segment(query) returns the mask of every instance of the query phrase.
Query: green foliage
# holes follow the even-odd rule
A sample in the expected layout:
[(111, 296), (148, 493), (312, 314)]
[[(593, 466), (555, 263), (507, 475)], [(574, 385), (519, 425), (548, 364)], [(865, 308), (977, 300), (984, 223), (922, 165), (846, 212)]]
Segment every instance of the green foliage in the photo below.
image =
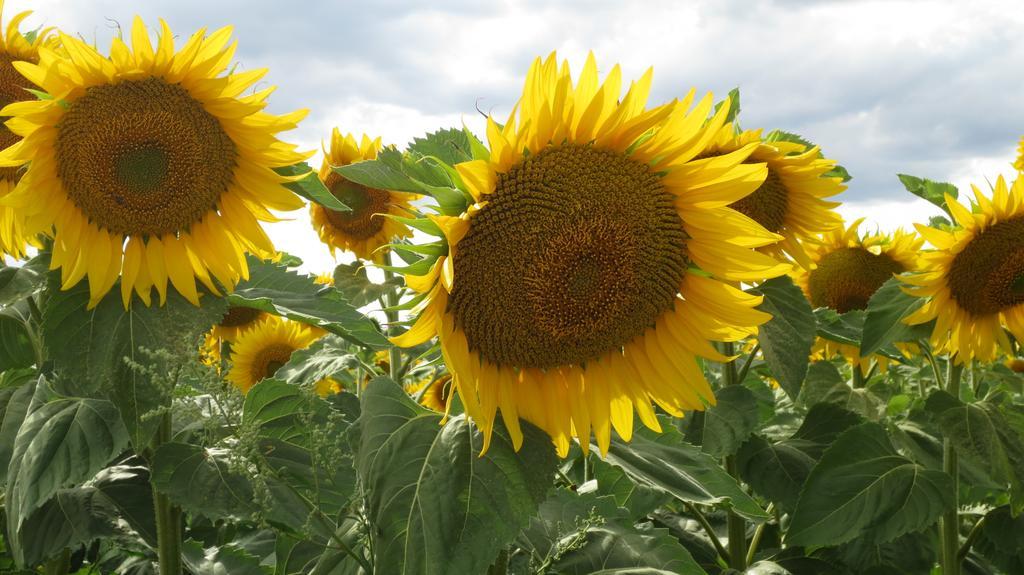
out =
[(173, 289), (168, 291), (166, 305), (145, 307), (137, 298), (125, 309), (115, 287), (93, 310), (87, 309), (90, 291), (85, 281), (66, 291), (51, 290), (42, 309), (42, 329), (45, 346), (56, 376), (55, 385), (71, 394), (88, 397), (107, 398), (115, 405), (135, 447), (140, 450), (148, 445), (159, 422), (149, 415), (169, 405), (174, 374), (187, 358), (196, 357), (200, 335), (221, 319), (227, 309), (223, 300), (204, 293), (201, 307), (194, 307)]
[(36, 359), (35, 344), (32, 338), (32, 329), (30, 323), (30, 314), (27, 304), (23, 301), (10, 306), (0, 309), (0, 371), (29, 367), (35, 364)]
[(759, 327), (758, 338), (765, 359), (779, 383), (791, 398), (796, 398), (799, 394), (801, 385), (806, 375), (811, 347), (814, 341), (815, 319), (809, 303), (799, 288), (786, 275), (766, 281), (750, 292), (765, 296), (764, 300), (758, 309), (773, 315), (772, 320)]
[(704, 452), (714, 457), (721, 457), (734, 454), (748, 437), (753, 433), (759, 423), (757, 408), (757, 400), (753, 392), (742, 386), (734, 385), (721, 388), (715, 392), (716, 404), (706, 410), (704, 417), (704, 426), (701, 447)]
[(226, 298), (231, 305), (254, 308), (302, 322), (317, 326), (359, 345), (374, 348), (386, 347), (388, 343), (375, 324), (361, 313), (336, 290), (316, 284), (311, 277), (291, 271), (285, 267), (271, 262), (264, 262), (250, 256), (248, 260), (250, 271), (250, 279), (240, 282), (235, 291)]
[(876, 291), (869, 301), (862, 329), (861, 348), (861, 355), (866, 357), (879, 351), (893, 343), (913, 341), (930, 336), (933, 325), (917, 326), (906, 325), (903, 320), (919, 309), (925, 301), (905, 293), (902, 289), (903, 283), (897, 278), (892, 278)]
[(297, 176), (307, 174), (303, 178), (284, 184), (289, 190), (310, 201), (321, 205), (331, 210), (347, 212), (352, 210), (329, 191), (319, 178), (317, 173), (304, 163), (274, 169), (279, 174), (285, 176)]
[(49, 262), (49, 255), (40, 255), (19, 266), (0, 267), (0, 306), (8, 306), (24, 300), (40, 291), (45, 287)]
[(953, 441), (960, 454), (982, 468), (997, 483), (1009, 486), (1011, 506), (1015, 514), (1020, 514), (1024, 509), (1024, 429), (1014, 429), (1003, 414), (1004, 409), (1011, 409), (986, 400), (973, 403), (964, 403), (944, 391), (937, 391), (928, 398), (927, 408), (937, 415), (939, 426), (945, 436)]
[[(43, 506), (62, 489), (68, 486), (79, 485), (91, 478), (128, 446), (129, 437), (113, 403), (104, 400), (80, 398), (49, 397), (47, 386), (39, 384), (28, 414), (16, 437), (8, 471), (8, 480), (5, 499), (7, 522), (7, 531), (19, 551), (24, 537), (23, 527), (36, 510)], [(22, 560), (20, 552), (16, 551), (15, 556)]]
[(958, 199), (958, 189), (954, 185), (949, 183), (935, 182), (926, 178), (920, 178), (905, 174), (896, 174), (899, 180), (909, 192), (919, 197), (928, 201), (944, 210), (948, 214), (952, 215), (946, 203), (945, 195), (949, 195), (954, 199)]
[(792, 545), (832, 545), (849, 541), (859, 537), (875, 543), (885, 543), (905, 534), (922, 529), (934, 523), (941, 514), (955, 506), (952, 478), (940, 471), (927, 469), (898, 454), (881, 425), (868, 422), (852, 427), (840, 434), (812, 471), (805, 484), (792, 517), (785, 541)]
[(538, 429), (523, 422), (524, 443), (517, 454), (506, 431), (496, 424), (488, 451), (480, 456), (484, 438), (461, 415), (439, 427), (440, 415), (418, 406), (392, 381), (378, 377), (361, 394), (362, 414), (359, 423), (361, 436), (356, 465), (366, 492), (366, 511), (375, 528), (374, 557), (376, 568), (382, 572), (423, 573), (476, 573), (484, 571), (536, 511), (551, 486), (555, 462), (553, 447)]
[(404, 280), (399, 276), (393, 277), (380, 284), (370, 281), (367, 275), (365, 265), (357, 261), (349, 264), (339, 264), (335, 269), (333, 275), (335, 287), (352, 306), (361, 308), (377, 301), (404, 285)]
[(621, 469), (632, 479), (640, 485), (661, 490), (682, 501), (710, 505), (723, 505), (730, 508), (743, 517), (756, 521), (764, 521), (768, 516), (760, 506), (742, 490), (734, 478), (730, 477), (713, 458), (694, 446), (683, 441), (681, 436), (664, 421), (665, 433), (658, 435), (645, 430), (638, 430), (630, 442), (613, 441), (605, 461)]

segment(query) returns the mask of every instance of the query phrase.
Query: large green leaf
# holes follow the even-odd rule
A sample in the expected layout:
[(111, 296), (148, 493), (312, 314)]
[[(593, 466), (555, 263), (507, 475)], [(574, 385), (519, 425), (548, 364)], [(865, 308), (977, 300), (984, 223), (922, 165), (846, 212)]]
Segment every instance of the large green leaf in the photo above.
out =
[(0, 371), (29, 367), (34, 365), (36, 360), (35, 348), (32, 340), (30, 322), (30, 314), (27, 303), (22, 301), (8, 307), (0, 309)]
[(866, 357), (895, 342), (913, 341), (929, 335), (931, 330), (929, 326), (924, 329), (918, 326), (909, 326), (902, 321), (917, 310), (925, 301), (905, 293), (902, 289), (903, 283), (897, 278), (892, 278), (880, 287), (869, 300), (863, 327), (861, 343), (861, 355)]
[(849, 428), (841, 434), (824, 454), (806, 482), (792, 516), (786, 540), (789, 545), (837, 545), (860, 537), (870, 542), (884, 543), (907, 533), (923, 529), (936, 522), (942, 514), (956, 505), (952, 478), (943, 472), (925, 468), (898, 454), (880, 424), (868, 422)]
[(831, 404), (816, 404), (809, 412), (798, 430), (789, 438), (775, 442), (756, 434), (744, 444), (737, 455), (740, 477), (758, 493), (779, 505), (783, 510), (792, 511), (796, 506), (800, 491), (822, 453), (842, 431), (861, 422), (861, 418), (856, 414)]
[(28, 412), (35, 390), (35, 369), (8, 371), (0, 375), (0, 380), (4, 384), (0, 389), (0, 484), (6, 482), (8, 468), (14, 449), (15, 440)]
[(361, 441), (356, 463), (366, 496), (366, 512), (375, 532), (374, 551), (376, 569), (385, 573), (482, 573), (536, 511), (552, 483), (556, 460), (549, 438), (535, 427), (523, 421), (524, 442), (517, 454), (507, 432), (501, 425), (495, 426), (489, 450), (482, 456), (483, 436), (462, 416), (452, 418), (444, 427), (440, 426), (441, 415), (423, 408), (412, 401), (397, 384), (386, 378), (377, 378), (362, 392)]
[(817, 361), (810, 364), (799, 398), (800, 403), (806, 406), (812, 406), (822, 401), (832, 388), (846, 381), (833, 362), (823, 361)]
[(316, 284), (311, 277), (288, 270), (285, 266), (259, 260), (249, 256), (250, 279), (240, 283), (228, 299), (232, 306), (251, 307), (321, 327), (359, 345), (377, 348), (386, 347), (388, 343), (375, 324), (343, 298), (337, 290)]
[(1011, 504), (1016, 514), (1024, 510), (1024, 435), (1011, 427), (1002, 413), (999, 405), (986, 401), (965, 404), (944, 391), (936, 391), (927, 401), (928, 408), (938, 414), (938, 423), (944, 437), (953, 441), (959, 453), (984, 469), (993, 480), (1010, 487)]
[(432, 156), (452, 166), (458, 163), (473, 160), (471, 134), (464, 130), (449, 128), (428, 134), (421, 138), (417, 137), (409, 145), (407, 149), (422, 156)]
[(273, 572), (269, 567), (261, 565), (260, 559), (233, 545), (216, 546), (205, 548), (199, 541), (188, 540), (182, 543), (182, 558), (189, 571), (195, 575), (269, 575)]
[[(116, 509), (118, 516), (123, 519), (151, 546), (157, 546), (156, 522), (149, 469), (143, 465), (133, 464), (123, 464), (105, 468), (97, 474), (90, 484), (102, 493)], [(135, 463), (141, 461), (136, 458)]]
[(117, 517), (115, 509), (96, 487), (87, 486), (59, 490), (54, 496), (28, 516), (19, 530), (10, 536), (11, 550), (19, 564), (34, 565), (58, 555), (66, 548), (74, 548), (101, 538), (108, 538), (120, 534), (116, 521)]
[(368, 277), (365, 265), (358, 261), (348, 264), (339, 264), (335, 269), (333, 275), (335, 288), (355, 307), (359, 308), (375, 302), (379, 299), (401, 287), (405, 282), (400, 276), (396, 276), (382, 283), (372, 282)]
[[(80, 484), (93, 476), (129, 445), (128, 434), (113, 404), (104, 400), (77, 398), (57, 398), (41, 405), (30, 412), (22, 425), (14, 443), (14, 450), (9, 467), (6, 500), (8, 533), (17, 532), (28, 517), (62, 488)], [(37, 395), (43, 395), (44, 391), (39, 388)]]
[(471, 197), (460, 189), (461, 180), (456, 171), (435, 156), (426, 155), (413, 151), (404, 155), (390, 147), (380, 151), (376, 159), (340, 167), (334, 170), (349, 180), (374, 188), (431, 195), (436, 201), (442, 213), (456, 215), (464, 212), (469, 204)]
[(757, 399), (752, 391), (741, 385), (734, 385), (721, 388), (715, 392), (716, 404), (705, 411), (702, 451), (716, 457), (721, 457), (735, 453), (743, 443), (754, 431), (759, 423)]
[(208, 448), (184, 443), (170, 442), (160, 446), (155, 453), (152, 464), (152, 480), (154, 487), (184, 509), (213, 519), (226, 518), (247, 518), (257, 510), (254, 500), (254, 490), (248, 477), (229, 460), (230, 452), (221, 448)]
[(659, 435), (639, 429), (629, 443), (613, 439), (606, 458), (607, 462), (620, 468), (638, 484), (664, 491), (683, 501), (711, 505), (723, 505), (731, 507), (737, 514), (758, 522), (766, 520), (769, 516), (719, 464), (717, 460), (694, 446), (684, 442), (667, 421), (663, 425), (665, 433)]
[(341, 383), (348, 383), (354, 390), (354, 371), (359, 365), (355, 355), (346, 350), (349, 344), (337, 336), (330, 334), (318, 340), (306, 348), (293, 352), (287, 363), (275, 372), (274, 377), (294, 386), (312, 387), (325, 378), (332, 378)]
[(862, 333), (865, 314), (864, 310), (853, 310), (843, 314), (838, 313), (828, 308), (819, 308), (814, 311), (818, 335), (828, 340), (859, 347)]
[(605, 462), (596, 457), (591, 457), (590, 461), (593, 471), (593, 475), (598, 483), (597, 494), (612, 496), (618, 506), (627, 510), (631, 518), (638, 519), (645, 516), (667, 502), (670, 498), (668, 494), (663, 491), (635, 483), (628, 475), (619, 468)]
[(769, 280), (749, 291), (765, 296), (758, 310), (772, 314), (773, 318), (759, 328), (758, 338), (765, 360), (783, 389), (792, 399), (797, 397), (808, 368), (808, 360), (814, 339), (815, 319), (810, 305), (800, 288), (796, 286), (787, 275)]
[(23, 300), (43, 289), (46, 283), (46, 274), (49, 263), (49, 254), (41, 254), (19, 266), (9, 266), (0, 268), (0, 306), (7, 306)]
[(1005, 505), (993, 509), (984, 516), (984, 523), (979, 533), (975, 545), (975, 549), (1007, 573), (1020, 573), (1024, 568), (1024, 538), (1020, 537), (1024, 530), (1024, 514), (1014, 516), (1009, 506)]
[(635, 527), (626, 510), (618, 507), (613, 498), (590, 493), (584, 494), (558, 489), (545, 501), (520, 538), (520, 546), (530, 554), (531, 570), (538, 571), (540, 566), (553, 564), (548, 572), (570, 574), (587, 574), (606, 569), (662, 569), (673, 573), (701, 575), (705, 573), (694, 560), (688, 551), (666, 529), (655, 528), (648, 522)]
[(318, 174), (304, 163), (274, 169), (277, 173), (287, 176), (297, 176), (305, 174), (301, 179), (285, 184), (285, 186), (298, 195), (310, 201), (321, 205), (332, 210), (345, 212), (352, 211), (349, 207), (331, 193), (319, 178)]
[(81, 282), (67, 291), (58, 291), (51, 277), (51, 290), (42, 310), (44, 342), (58, 378), (56, 383), (70, 394), (106, 398), (115, 404), (135, 446), (139, 451), (148, 445), (159, 424), (159, 418), (146, 416), (170, 403), (170, 382), (164, 380), (174, 367), (196, 356), (200, 336), (223, 317), (227, 307), (222, 299), (203, 294), (201, 307), (194, 306), (172, 289), (168, 289), (166, 305), (146, 307), (136, 298), (128, 310), (124, 308), (117, 289), (112, 290), (94, 309), (88, 311), (89, 291), (88, 282)]
[(946, 204), (945, 197), (946, 193), (955, 199), (958, 197), (958, 189), (953, 184), (940, 182), (935, 182), (925, 178), (920, 178), (905, 174), (896, 174), (899, 180), (909, 192), (936, 205), (951, 215), (951, 213)]

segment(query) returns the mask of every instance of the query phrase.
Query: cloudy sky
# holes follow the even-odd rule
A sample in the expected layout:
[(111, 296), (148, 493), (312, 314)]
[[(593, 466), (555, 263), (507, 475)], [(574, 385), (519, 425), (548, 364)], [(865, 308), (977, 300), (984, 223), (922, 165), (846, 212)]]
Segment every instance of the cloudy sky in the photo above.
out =
[[(806, 136), (847, 167), (854, 178), (841, 198), (847, 217), (868, 216), (869, 221), (888, 229), (924, 219), (936, 212), (903, 191), (894, 173), (903, 172), (955, 183), (963, 189), (1009, 172), (1017, 140), (1024, 132), (1023, 13), (1015, 2), (837, 1), (790, 0), (624, 1), (454, 0), (357, 2), (241, 0), (7, 0), (6, 17), (26, 8), (36, 10), (28, 25), (56, 26), (107, 47), (119, 24), (127, 28), (136, 12), (152, 26), (163, 16), (181, 40), (200, 27), (234, 26), (239, 45), (237, 60), (242, 68), (269, 67), (267, 83), (279, 86), (269, 105), (274, 112), (308, 107), (310, 117), (289, 137), (313, 150), (335, 125), (343, 130), (381, 135), (386, 142), (400, 145), (429, 130), (465, 124), (478, 131), (482, 123), (478, 109), (505, 116), (521, 88), (522, 79), (532, 59), (556, 49), (578, 71), (588, 50), (593, 50), (603, 71), (620, 62), (627, 79), (654, 65), (654, 103), (682, 95), (691, 87), (721, 95), (737, 85), (742, 93), (742, 123), (745, 128), (779, 128)], [(273, 233), (284, 248), (302, 253), (313, 268), (330, 266), (326, 250), (319, 250), (305, 220), (275, 226)]]

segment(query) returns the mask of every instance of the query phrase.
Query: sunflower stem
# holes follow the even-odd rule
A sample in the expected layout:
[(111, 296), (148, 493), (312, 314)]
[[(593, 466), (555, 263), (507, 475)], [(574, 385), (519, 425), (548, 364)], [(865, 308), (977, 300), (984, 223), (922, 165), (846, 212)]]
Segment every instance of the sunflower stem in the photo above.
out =
[(724, 561), (728, 562), (730, 553), (721, 543), (716, 533), (705, 515), (691, 503), (684, 502), (684, 505), (687, 510), (697, 521), (702, 527), (708, 536), (711, 542), (722, 559)]
[[(152, 485), (157, 533), (157, 547), (158, 562), (161, 575), (182, 575), (181, 546), (181, 522), (182, 512), (180, 507), (173, 505), (167, 495), (158, 491), (155, 485)], [(153, 448), (154, 453), (163, 443), (169, 442), (171, 436), (171, 412), (168, 410), (163, 413)]]
[(748, 356), (737, 377), (737, 382), (743, 382), (748, 374), (754, 359), (760, 348), (760, 343), (757, 343)]
[[(746, 537), (746, 527), (744, 519), (730, 510), (727, 517), (728, 535), (728, 561), (731, 568), (741, 571), (746, 569), (747, 544)], [(724, 385), (728, 386), (740, 384), (735, 360), (727, 362), (723, 366)], [(727, 473), (739, 481), (738, 462), (735, 455), (727, 455), (725, 459), (725, 466)], [(723, 342), (723, 354), (727, 356), (733, 356), (735, 352), (734, 342)]]
[[(397, 288), (387, 292), (385, 296), (386, 300), (386, 306), (385, 310), (388, 326), (387, 330), (390, 337), (397, 336), (398, 311), (393, 309), (399, 302), (400, 297)], [(392, 380), (401, 385), (402, 368), (401, 365), (401, 353), (397, 346), (392, 345), (389, 350), (389, 374)], [(389, 269), (384, 268), (385, 284), (390, 282), (394, 278), (394, 273)], [(389, 267), (394, 265), (392, 253), (389, 249), (386, 255), (386, 262)]]
[[(752, 564), (758, 547), (763, 536), (764, 532), (768, 525), (769, 521), (765, 521), (757, 526), (753, 535), (746, 557), (746, 561), (747, 565)], [(769, 513), (774, 513), (774, 503), (769, 503), (769, 504), (765, 511)]]
[[(960, 543), (959, 537), (958, 494), (959, 473), (958, 468), (958, 456), (951, 438), (945, 437), (943, 441), (943, 470), (952, 477), (954, 505), (953, 509), (943, 515), (941, 522), (941, 547), (942, 571), (944, 575), (960, 575), (961, 560), (959, 556)], [(960, 383), (964, 365), (958, 365), (953, 355), (948, 358), (948, 368), (946, 380), (946, 391), (958, 399), (960, 395)]]

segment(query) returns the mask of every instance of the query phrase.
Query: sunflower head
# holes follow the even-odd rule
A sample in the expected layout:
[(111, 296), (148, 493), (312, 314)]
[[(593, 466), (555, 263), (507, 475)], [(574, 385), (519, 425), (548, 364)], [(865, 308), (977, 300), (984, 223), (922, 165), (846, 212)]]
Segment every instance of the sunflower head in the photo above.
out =
[(405, 216), (411, 210), (410, 203), (414, 195), (371, 188), (348, 180), (333, 170), (333, 168), (376, 158), (381, 146), (380, 138), (372, 140), (364, 134), (358, 142), (352, 134), (343, 135), (336, 127), (332, 132), (330, 147), (324, 149), (325, 157), (319, 173), (320, 179), (332, 194), (351, 209), (346, 212), (332, 210), (316, 203), (310, 205), (310, 214), (313, 225), (322, 241), (332, 250), (350, 251), (362, 259), (373, 259), (374, 252), (394, 239), (411, 235), (408, 227), (387, 217), (387, 214)]
[(414, 397), (426, 388), (426, 390), (420, 400), (420, 404), (435, 411), (445, 413), (448, 408), (448, 401), (451, 395), (451, 377), (448, 373), (435, 380), (431, 375), (418, 382), (406, 386), (406, 392), (410, 395)]
[(342, 392), (343, 388), (342, 384), (338, 381), (330, 377), (326, 377), (318, 381), (314, 386), (315, 393), (321, 397), (325, 397)]
[(24, 214), (26, 230), (53, 235), (52, 269), (60, 268), (65, 290), (88, 276), (92, 307), (121, 279), (121, 296), (127, 308), (133, 290), (148, 306), (155, 287), (163, 304), (168, 284), (198, 306), (197, 280), (218, 295), (218, 284), (229, 289), (248, 274), (245, 251), (267, 258), (276, 252), (258, 221), (277, 221), (269, 210), (294, 210), (304, 202), (282, 185), (295, 178), (278, 175), (273, 169), (294, 164), (309, 156), (278, 140), (276, 133), (294, 128), (306, 111), (277, 116), (263, 112), (270, 89), (243, 95), (267, 71), (260, 69), (237, 73), (227, 71), (234, 51), (228, 27), (207, 35), (200, 29), (176, 52), (172, 33), (164, 21), (154, 46), (141, 19), (135, 18), (129, 45), (115, 37), (108, 59), (82, 40), (61, 34), (62, 52), (39, 46), (39, 62), (15, 62), (13, 67), (52, 98), (12, 103), (1, 112), (14, 117), (7, 125), (23, 139), (0, 153), (0, 167), (28, 166), (17, 187), (0, 202)]
[[(8, 24), (5, 32), (0, 28), (0, 108), (16, 102), (35, 100), (36, 96), (28, 90), (33, 87), (32, 83), (25, 79), (14, 66), (15, 62), (37, 63), (39, 59), (39, 47), (45, 45), (53, 46), (55, 38), (48, 29), (28, 35), (22, 34), (19, 29), (20, 25), (32, 12), (25, 11), (14, 16)], [(30, 234), (26, 234), (20, 215), (11, 207), (0, 204), (0, 256), (8, 254), (16, 258), (24, 257), (26, 245), (35, 243)], [(21, 176), (21, 170), (17, 167), (1, 167), (0, 172), (0, 199), (8, 195), (15, 187)], [(0, 149), (8, 148), (18, 142), (19, 136), (5, 125), (0, 124)], [(4, 4), (0, 0), (0, 14)]]
[(814, 308), (825, 307), (840, 313), (866, 309), (869, 299), (882, 285), (896, 274), (918, 271), (918, 253), (925, 240), (915, 234), (897, 230), (892, 236), (880, 233), (861, 235), (858, 229), (864, 219), (858, 219), (848, 227), (839, 226), (807, 246), (811, 266), (809, 270), (801, 269), (794, 272), (794, 280), (803, 290)]
[(616, 65), (602, 83), (591, 55), (576, 81), (554, 55), (531, 66), (520, 101), (503, 124), (487, 119), (488, 156), (454, 166), (474, 203), (461, 215), (431, 216), (432, 224), (448, 245), (426, 275), (406, 275), (407, 285), (424, 294), (417, 323), (395, 343), (411, 347), (438, 335), (454, 391), (485, 434), (485, 449), (499, 411), (517, 448), (522, 440), (519, 416), (545, 429), (564, 457), (574, 436), (587, 451), (592, 432), (601, 451), (607, 450), (612, 427), (626, 440), (632, 435), (634, 412), (646, 426), (660, 431), (652, 403), (677, 416), (715, 401), (695, 356), (722, 359), (708, 340), (737, 340), (752, 334), (769, 316), (753, 309), (761, 300), (732, 287), (731, 282), (756, 281), (784, 273), (790, 267), (752, 249), (781, 239), (727, 206), (755, 191), (768, 176), (764, 162), (747, 162), (757, 143), (712, 157), (699, 156), (726, 120), (728, 104), (713, 114), (710, 94), (695, 104), (693, 91), (682, 100), (647, 108), (650, 70), (621, 94), (621, 72)]
[(1011, 346), (1004, 330), (1009, 329), (1019, 341), (1024, 337), (1024, 179), (1018, 177), (1011, 188), (1001, 176), (996, 182), (990, 199), (974, 186), (974, 200), (968, 208), (947, 194), (946, 204), (958, 227), (950, 231), (919, 225), (918, 230), (935, 249), (923, 255), (923, 272), (903, 279), (912, 286), (908, 292), (928, 299), (918, 311), (904, 321), (913, 324), (936, 320), (931, 342), (934, 347), (953, 355), (961, 362), (973, 359), (991, 361), (995, 358), (997, 344), (1010, 353)]
[(1017, 157), (1013, 165), (1016, 170), (1020, 171), (1024, 171), (1024, 137), (1022, 137), (1018, 145)]
[(764, 162), (768, 169), (767, 177), (755, 191), (733, 203), (732, 207), (769, 230), (783, 237), (779, 243), (762, 247), (761, 251), (782, 258), (788, 256), (804, 267), (809, 266), (809, 257), (801, 244), (842, 224), (841, 218), (833, 209), (840, 204), (825, 199), (842, 192), (846, 187), (842, 182), (842, 178), (825, 175), (836, 167), (836, 161), (823, 157), (819, 148), (802, 142), (785, 140), (781, 132), (773, 132), (765, 139), (759, 130), (737, 132), (732, 124), (726, 124), (715, 135), (701, 156), (712, 156), (731, 152), (752, 144), (757, 146), (746, 162)]
[(284, 365), (288, 362), (293, 352), (307, 347), (322, 336), (323, 332), (301, 323), (269, 315), (241, 334), (231, 345), (231, 366), (225, 378), (244, 393), (261, 380), (272, 377)]

